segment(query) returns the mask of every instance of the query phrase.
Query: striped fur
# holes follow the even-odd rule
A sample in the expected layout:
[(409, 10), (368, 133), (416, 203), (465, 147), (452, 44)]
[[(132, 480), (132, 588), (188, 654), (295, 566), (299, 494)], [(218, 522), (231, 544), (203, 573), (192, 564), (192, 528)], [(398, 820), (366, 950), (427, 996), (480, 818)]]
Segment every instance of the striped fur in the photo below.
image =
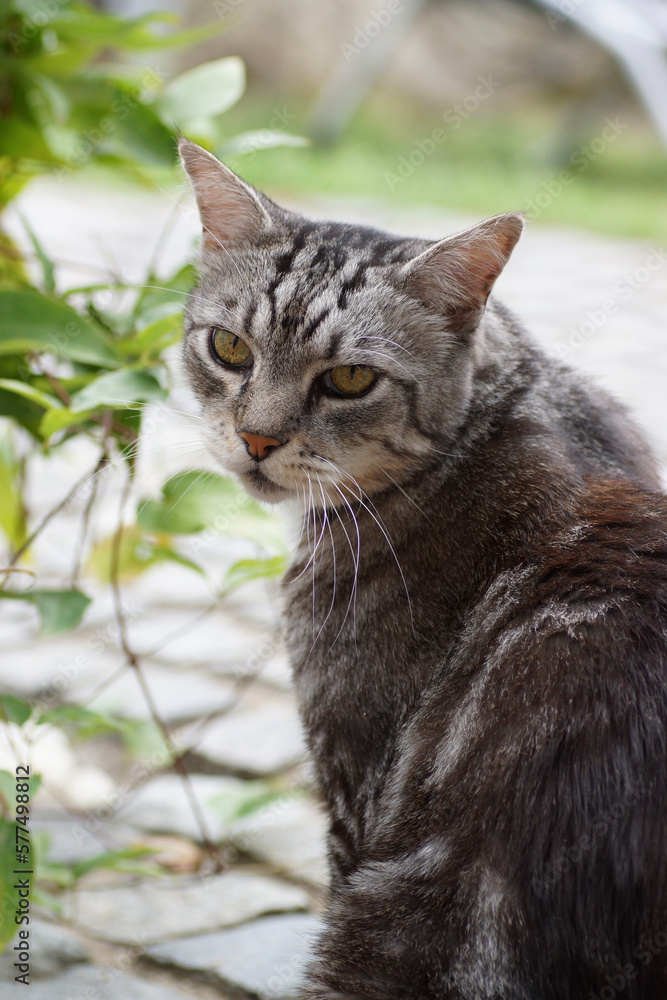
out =
[[(517, 216), (503, 216), (437, 244), (339, 223), (310, 221), (273, 205), (197, 147), (184, 142), (182, 154), (197, 195), (205, 231), (200, 280), (188, 304), (184, 357), (205, 416), (212, 453), (258, 497), (293, 504), (303, 519), (302, 535), (284, 583), (286, 630), (295, 683), (321, 793), (329, 813), (332, 886), (325, 933), (302, 991), (310, 1000), (613, 1000), (665, 1000), (667, 987), (667, 502), (660, 494), (652, 458), (621, 406), (567, 368), (546, 358), (506, 310), (487, 295), (521, 231)], [(334, 399), (321, 391), (320, 375), (337, 364), (372, 366), (381, 374), (371, 392), (359, 399)], [(208, 348), (212, 326), (231, 330), (251, 345), (255, 363), (241, 373), (220, 367)], [(284, 442), (261, 463), (251, 460), (237, 432), (244, 429)]]

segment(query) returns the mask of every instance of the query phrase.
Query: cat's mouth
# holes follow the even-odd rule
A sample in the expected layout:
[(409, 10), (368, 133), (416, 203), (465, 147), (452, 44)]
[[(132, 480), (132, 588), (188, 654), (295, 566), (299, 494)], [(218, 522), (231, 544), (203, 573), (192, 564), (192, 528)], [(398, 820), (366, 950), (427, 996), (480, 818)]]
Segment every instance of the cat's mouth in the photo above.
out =
[(246, 488), (251, 493), (268, 502), (277, 502), (283, 499), (288, 495), (287, 491), (272, 480), (263, 472), (259, 469), (252, 469), (240, 474)]

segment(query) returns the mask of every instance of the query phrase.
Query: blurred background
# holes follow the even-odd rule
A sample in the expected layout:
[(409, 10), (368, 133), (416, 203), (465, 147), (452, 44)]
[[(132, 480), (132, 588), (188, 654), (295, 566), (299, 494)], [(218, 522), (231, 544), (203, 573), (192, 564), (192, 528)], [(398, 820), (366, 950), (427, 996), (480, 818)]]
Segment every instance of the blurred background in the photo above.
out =
[[(21, 962), (30, 966), (31, 1000), (94, 995), (105, 1000), (174, 1000), (179, 997), (293, 997), (318, 924), (326, 885), (324, 820), (314, 795), (280, 632), (277, 588), (289, 556), (290, 529), (283, 513), (251, 502), (217, 468), (201, 444), (201, 419), (179, 366), (181, 320), (201, 228), (174, 151), (179, 133), (200, 142), (277, 201), (316, 217), (335, 217), (437, 239), (500, 211), (523, 210), (530, 224), (496, 290), (549, 352), (584, 370), (627, 402), (667, 469), (665, 317), (667, 310), (667, 5), (661, 0), (375, 0), (186, 0), (165, 5), (127, 0), (96, 6), (65, 0), (4, 0), (0, 12), (0, 926), (2, 996), (19, 997)], [(30, 952), (19, 932), (16, 869), (30, 872)]]

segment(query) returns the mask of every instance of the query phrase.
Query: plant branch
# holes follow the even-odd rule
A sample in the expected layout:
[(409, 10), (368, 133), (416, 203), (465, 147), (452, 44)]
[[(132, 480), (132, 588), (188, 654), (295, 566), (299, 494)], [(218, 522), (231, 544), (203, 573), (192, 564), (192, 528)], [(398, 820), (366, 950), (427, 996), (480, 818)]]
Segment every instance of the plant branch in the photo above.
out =
[(100, 478), (98, 474), (105, 468), (108, 462), (108, 450), (110, 435), (110, 429), (112, 413), (109, 409), (104, 415), (105, 429), (105, 436), (102, 443), (102, 450), (92, 484), (91, 491), (84, 510), (74, 558), (71, 580), (71, 588), (75, 589), (78, 579), (90, 522), (91, 512), (97, 496)]
[(214, 861), (216, 871), (225, 868), (217, 848), (211, 839), (205, 818), (194, 792), (189, 774), (183, 760), (183, 755), (176, 747), (169, 729), (160, 715), (142, 670), (140, 657), (130, 646), (124, 608), (123, 610), (119, 578), (120, 555), (123, 536), (123, 512), (128, 501), (132, 483), (132, 474), (129, 470), (122, 496), (118, 524), (112, 540), (110, 575), (116, 616), (119, 629), (120, 645), (128, 663), (134, 670), (153, 721), (161, 733), (172, 758), (172, 766), (182, 779), (187, 798), (200, 831), (203, 846), (209, 856)]
[(102, 451), (93, 470), (80, 479), (71, 491), (53, 508), (47, 513), (18, 549), (14, 553), (6, 567), (0, 570), (0, 574), (4, 575), (4, 579), (0, 583), (0, 590), (4, 587), (8, 577), (18, 561), (48, 524), (70, 501), (92, 476), (96, 476), (101, 467), (103, 456)]

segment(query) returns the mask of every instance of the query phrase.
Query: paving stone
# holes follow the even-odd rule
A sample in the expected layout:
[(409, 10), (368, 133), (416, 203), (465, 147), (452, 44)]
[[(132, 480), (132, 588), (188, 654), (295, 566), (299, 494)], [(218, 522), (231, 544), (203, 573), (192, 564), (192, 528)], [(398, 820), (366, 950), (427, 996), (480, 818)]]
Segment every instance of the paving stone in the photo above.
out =
[(89, 686), (100, 682), (112, 674), (123, 661), (120, 653), (113, 654), (113, 649), (99, 651), (93, 640), (82, 640), (77, 637), (67, 636), (40, 640), (29, 645), (12, 648), (3, 648), (3, 654), (0, 660), (0, 687), (3, 691), (31, 700), (38, 697), (47, 707), (70, 697), (75, 683), (80, 683), (84, 675)]
[[(54, 975), (71, 965), (88, 961), (88, 955), (86, 949), (71, 931), (56, 924), (32, 916), (29, 928), (22, 928), (29, 930), (30, 978), (41, 978)], [(18, 973), (14, 968), (14, 962), (18, 961), (15, 948), (19, 943), (19, 939), (15, 938), (0, 957), (0, 982), (11, 982)]]
[[(203, 577), (184, 566), (175, 563), (164, 561), (158, 565), (150, 568), (124, 587), (124, 596), (131, 597), (141, 606), (147, 609), (161, 608), (172, 606), (176, 613), (187, 607), (191, 616), (204, 609), (212, 603), (213, 597), (210, 586)], [(169, 472), (163, 465), (161, 474), (165, 480), (169, 477)]]
[[(116, 815), (115, 819), (131, 826), (157, 833), (171, 833), (197, 840), (201, 840), (201, 833), (195, 818), (182, 780), (177, 774), (163, 774), (155, 777), (138, 788), (128, 799)], [(192, 774), (190, 778), (191, 787), (203, 813), (209, 835), (215, 843), (220, 841), (230, 827), (220, 809), (213, 808), (209, 804), (215, 797), (227, 795), (235, 800), (247, 788), (247, 782), (232, 777)]]
[(306, 796), (286, 793), (284, 797), (275, 801), (264, 809), (235, 825), (229, 838), (237, 847), (270, 864), (278, 870), (320, 888), (328, 885), (328, 868), (326, 858), (326, 841), (327, 823), (323, 812)]
[[(195, 623), (196, 614), (191, 611), (185, 616), (172, 611), (158, 613), (136, 621), (132, 631), (134, 648), (151, 649), (160, 644), (154, 659), (167, 663), (172, 663), (182, 667), (189, 664), (244, 664), (261, 640), (262, 634), (223, 615), (209, 616)], [(164, 639), (181, 627), (184, 632), (162, 646)]]
[(259, 674), (259, 679), (264, 682), (270, 684), (283, 691), (292, 691), (292, 671), (286, 653), (280, 653), (267, 661)]
[(260, 919), (231, 930), (175, 941), (148, 949), (147, 956), (159, 963), (208, 974), (228, 986), (242, 989), (262, 1000), (292, 1000), (296, 997), (316, 939), (323, 928), (322, 921), (308, 913)]
[(198, 878), (171, 878), (160, 881), (107, 889), (74, 891), (69, 894), (65, 907), (65, 916), (88, 933), (108, 941), (140, 947), (182, 936), (196, 934), (234, 925), (263, 914), (304, 909), (307, 904), (307, 894), (300, 889), (272, 878), (241, 871), (230, 871), (220, 875)]
[(0, 608), (0, 647), (4, 650), (26, 643), (34, 637), (36, 629), (35, 609), (26, 602), (14, 601), (2, 601)]
[(70, 816), (61, 819), (41, 818), (38, 811), (33, 818), (34, 831), (46, 834), (48, 838), (48, 856), (51, 861), (61, 864), (71, 864), (95, 857), (110, 849), (110, 845), (127, 845), (136, 838), (136, 830), (105, 819), (98, 836), (94, 831), (97, 824), (86, 825), (86, 819), (75, 819)]
[[(217, 713), (228, 707), (234, 701), (234, 687), (231, 681), (207, 676), (192, 670), (182, 671), (148, 664), (143, 667), (143, 676), (152, 695), (160, 717), (167, 723)], [(128, 718), (145, 719), (152, 717), (135, 670), (129, 669), (86, 705), (93, 710), (111, 712)]]
[(96, 809), (108, 802), (116, 793), (116, 785), (110, 776), (99, 768), (78, 759), (74, 748), (63, 731), (53, 726), (38, 727), (33, 737), (28, 741), (25, 730), (12, 724), (12, 747), (7, 740), (0, 740), (0, 769), (14, 771), (16, 760), (29, 759), (33, 773), (41, 775), (42, 783), (33, 802), (34, 807), (55, 808), (59, 806), (76, 810)]
[(23, 1000), (27, 997), (31, 1000), (185, 1000), (189, 994), (146, 981), (111, 968), (88, 965), (71, 969), (51, 979), (31, 981), (27, 992), (24, 985), (13, 982), (2, 987), (2, 1000)]
[(285, 699), (256, 709), (236, 712), (218, 721), (212, 722), (194, 748), (196, 753), (241, 774), (267, 775), (282, 771), (302, 758), (306, 752), (302, 728), (296, 709), (291, 701)]

